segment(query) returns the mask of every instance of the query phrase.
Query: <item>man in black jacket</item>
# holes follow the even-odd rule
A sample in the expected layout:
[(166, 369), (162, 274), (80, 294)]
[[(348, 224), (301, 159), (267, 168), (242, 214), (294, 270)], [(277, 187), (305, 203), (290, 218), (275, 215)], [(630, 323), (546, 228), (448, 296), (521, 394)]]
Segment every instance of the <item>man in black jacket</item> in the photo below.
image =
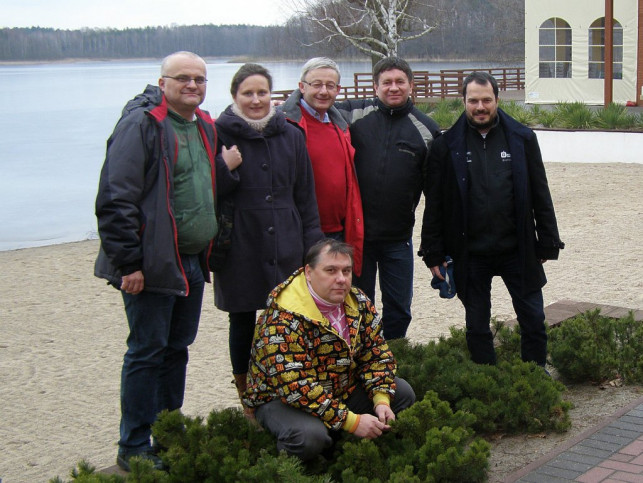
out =
[(547, 259), (556, 259), (564, 244), (560, 241), (555, 214), (536, 134), (498, 109), (498, 87), (495, 79), (487, 73), (474, 72), (465, 79), (463, 89), (465, 111), (454, 125), (435, 142), (429, 160), (429, 175), (427, 179), (427, 207), (423, 222), (421, 255), (435, 277), (443, 279), (439, 269), (449, 255), (454, 260), (454, 276), (457, 293), (465, 308), (467, 345), (475, 363), (495, 364), (496, 358), (490, 324), (492, 277), (501, 276), (511, 296), (521, 330), (521, 356), (524, 361), (532, 361), (544, 367), (546, 361), (547, 343), (542, 288), (547, 282), (542, 265)]
[[(194, 341), (198, 328), (205, 280), (209, 282), (207, 260), (217, 228), (215, 213), (215, 167), (216, 135), (213, 121), (208, 114), (198, 108), (206, 96), (206, 65), (202, 58), (190, 52), (178, 52), (163, 59), (158, 87), (149, 85), (144, 92), (128, 103), (107, 144), (107, 154), (100, 178), (96, 209), (101, 246), (95, 266), (95, 274), (121, 291), (130, 330), (122, 369), (120, 437), (117, 464), (128, 472), (131, 458), (135, 456), (150, 460), (160, 469), (163, 465), (150, 444), (151, 426), (160, 410), (180, 409), (183, 402), (189, 345)], [(241, 163), (241, 156), (235, 146), (216, 159), (217, 175), (231, 176), (229, 171)]]
[(352, 281), (374, 301), (376, 276), (379, 269), (379, 280), (382, 297), (382, 315), (384, 334), (387, 340), (404, 337), (411, 320), (411, 305), (413, 290), (413, 250), (411, 238), (415, 220), (415, 211), (423, 189), (423, 179), (426, 173), (428, 156), (434, 138), (439, 135), (439, 128), (435, 122), (416, 108), (410, 98), (413, 87), (413, 74), (408, 62), (396, 57), (388, 57), (379, 61), (373, 68), (373, 75), (376, 98), (339, 102), (334, 105), (349, 119), (352, 142), (355, 149), (355, 164), (363, 208), (365, 229), (362, 273)]

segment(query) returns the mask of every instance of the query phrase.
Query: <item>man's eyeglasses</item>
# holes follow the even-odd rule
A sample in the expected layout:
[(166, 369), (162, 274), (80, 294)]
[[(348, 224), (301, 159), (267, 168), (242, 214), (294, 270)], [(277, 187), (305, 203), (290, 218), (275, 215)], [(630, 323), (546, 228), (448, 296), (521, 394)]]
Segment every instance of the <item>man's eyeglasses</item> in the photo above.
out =
[(198, 85), (203, 85), (207, 82), (206, 78), (202, 76), (192, 77), (185, 75), (174, 76), (164, 75), (163, 78), (169, 78), (175, 80), (180, 83), (185, 84), (189, 84), (193, 80)]
[(306, 81), (301, 82), (308, 85), (312, 88), (316, 90), (320, 90), (324, 87), (325, 87), (327, 91), (331, 92), (336, 90), (339, 88), (338, 84), (333, 83), (331, 82), (324, 84), (324, 83), (320, 81), (316, 81), (311, 83)]

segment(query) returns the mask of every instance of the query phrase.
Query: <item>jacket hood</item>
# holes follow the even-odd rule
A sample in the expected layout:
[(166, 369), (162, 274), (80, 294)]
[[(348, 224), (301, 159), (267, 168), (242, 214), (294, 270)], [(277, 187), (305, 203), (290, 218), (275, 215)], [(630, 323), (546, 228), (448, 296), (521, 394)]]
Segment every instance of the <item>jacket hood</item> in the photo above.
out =
[[(291, 94), (283, 105), (277, 108), (282, 111), (288, 120), (296, 124), (300, 124), (303, 116), (301, 109), (301, 104), (302, 94), (297, 88)], [(348, 124), (337, 108), (332, 105), (328, 111), (329, 119), (344, 132), (348, 128)]]
[[(159, 86), (152, 85), (148, 84), (143, 93), (139, 94), (127, 102), (121, 113), (121, 119), (126, 117), (139, 110), (143, 110), (151, 115), (158, 121), (162, 121), (167, 115), (168, 110), (166, 100)], [(208, 112), (197, 108), (195, 114), (209, 124), (214, 124)]]
[(157, 107), (162, 105), (164, 100), (162, 90), (157, 86), (148, 84), (143, 93), (139, 94), (129, 101), (126, 104), (122, 111), (122, 117), (128, 116), (131, 112), (141, 108), (150, 111)]

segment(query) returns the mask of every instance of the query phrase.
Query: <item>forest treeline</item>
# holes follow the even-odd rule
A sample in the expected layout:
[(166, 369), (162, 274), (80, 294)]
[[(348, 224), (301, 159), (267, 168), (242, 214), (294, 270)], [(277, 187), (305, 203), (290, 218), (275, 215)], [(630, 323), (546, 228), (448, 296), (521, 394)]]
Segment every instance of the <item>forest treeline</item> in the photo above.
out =
[[(123, 29), (95, 29), (63, 30), (37, 27), (0, 29), (0, 61), (51, 61), (76, 58), (93, 59), (160, 58), (174, 51), (187, 50), (195, 52), (204, 57), (240, 57), (280, 59), (305, 59), (313, 56), (324, 55), (342, 59), (364, 58), (364, 54), (358, 52), (345, 41), (319, 41), (323, 36), (302, 18), (292, 17), (285, 26), (213, 25), (185, 26), (166, 26)], [(402, 44), (399, 54), (412, 59), (446, 59), (516, 61), (524, 61), (524, 2), (519, 0), (442, 0), (442, 7), (427, 6), (426, 18), (435, 22), (439, 27), (424, 37)]]

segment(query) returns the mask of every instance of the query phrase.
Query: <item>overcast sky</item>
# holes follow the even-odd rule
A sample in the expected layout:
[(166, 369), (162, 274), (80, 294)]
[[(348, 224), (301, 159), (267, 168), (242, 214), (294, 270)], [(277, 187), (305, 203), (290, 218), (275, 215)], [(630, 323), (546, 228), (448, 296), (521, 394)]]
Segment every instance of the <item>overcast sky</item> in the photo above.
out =
[(0, 0), (0, 27), (26, 27), (37, 26), (63, 29), (96, 28), (125, 28), (129, 27), (210, 24), (281, 25), (291, 14), (291, 0)]

